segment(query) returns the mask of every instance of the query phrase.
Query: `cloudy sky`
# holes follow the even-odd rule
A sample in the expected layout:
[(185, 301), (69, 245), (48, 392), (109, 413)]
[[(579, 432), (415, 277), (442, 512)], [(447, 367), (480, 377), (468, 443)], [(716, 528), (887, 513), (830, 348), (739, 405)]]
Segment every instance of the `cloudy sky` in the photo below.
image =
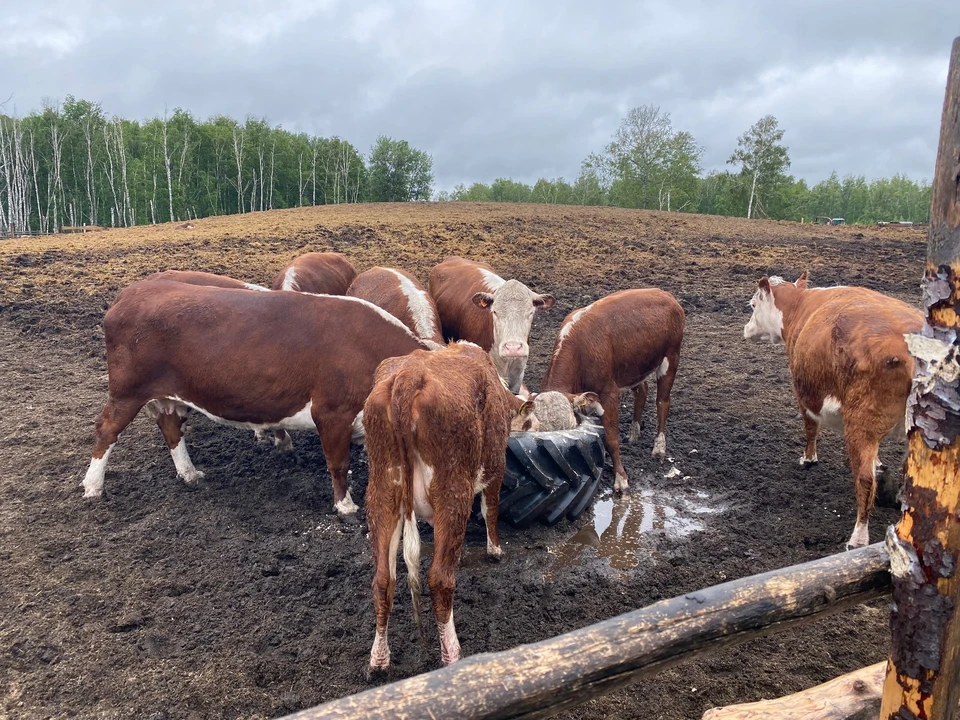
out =
[(815, 183), (834, 170), (875, 178), (902, 172), (917, 180), (932, 177), (951, 41), (960, 33), (960, 0), (814, 0), (616, 1), (520, 0), (396, 0), (382, 3), (365, 0), (29, 0), (0, 0), (0, 102), (10, 97), (2, 111), (24, 115), (69, 94), (100, 103), (108, 114), (147, 120), (179, 105), (201, 119), (217, 114), (262, 117), (293, 131), (342, 136), (367, 153), (378, 134), (404, 139), (433, 155), (437, 189), (504, 176), (532, 183), (539, 177), (575, 179), (583, 157), (604, 147), (627, 110), (638, 105), (657, 105), (704, 147), (704, 168), (722, 170), (740, 134), (766, 113), (778, 117), (792, 161), (791, 173)]

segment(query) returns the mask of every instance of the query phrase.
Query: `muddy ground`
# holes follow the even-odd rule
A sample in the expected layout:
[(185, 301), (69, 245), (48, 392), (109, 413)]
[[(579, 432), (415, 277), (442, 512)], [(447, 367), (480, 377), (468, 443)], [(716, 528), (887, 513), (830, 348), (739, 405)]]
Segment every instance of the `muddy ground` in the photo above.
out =
[[(635, 493), (616, 502), (605, 493), (596, 512), (551, 528), (501, 529), (507, 557), (499, 567), (482, 562), (483, 526), (471, 526), (454, 600), (463, 654), (500, 650), (549, 637), (704, 586), (840, 552), (855, 522), (853, 491), (839, 435), (825, 433), (815, 469), (798, 468), (803, 438), (782, 348), (749, 344), (741, 336), (755, 279), (774, 272), (791, 279), (807, 268), (814, 284), (861, 284), (916, 303), (925, 247), (922, 232), (823, 227), (621, 210), (451, 204), (316, 209), (197, 221), (193, 229), (163, 226), (32, 241), (0, 241), (0, 681), (0, 718), (269, 718), (366, 689), (363, 673), (373, 635), (370, 554), (362, 527), (343, 526), (333, 516), (330, 484), (317, 437), (299, 432), (293, 457), (253, 443), (252, 433), (225, 429), (195, 416), (188, 440), (196, 467), (207, 471), (202, 490), (191, 492), (179, 482), (156, 427), (141, 415), (111, 455), (103, 500), (84, 500), (79, 484), (89, 462), (93, 424), (106, 396), (106, 367), (99, 321), (119, 287), (165, 267), (218, 271), (260, 283), (303, 250), (337, 249), (350, 255), (361, 270), (377, 263), (405, 267), (425, 279), (429, 267), (450, 252), (490, 260), (499, 269), (557, 297), (557, 308), (535, 320), (528, 384), (537, 387), (564, 314), (616, 289), (657, 286), (676, 294), (689, 316), (668, 430), (670, 463), (659, 467), (651, 461), (651, 406), (640, 442), (623, 450)], [(879, 602), (696, 660), (564, 714), (563, 718), (696, 718), (709, 707), (790, 693), (884, 658), (889, 648), (886, 603)], [(433, 669), (440, 663), (435, 630), (424, 648), (417, 643), (405, 583), (400, 579), (391, 627), (395, 679)], [(354, 450), (352, 488), (361, 506), (367, 481), (363, 451)], [(880, 540), (895, 511), (877, 509), (870, 539)], [(881, 451), (888, 464), (899, 467), (900, 449), (894, 444)], [(602, 543), (579, 544), (594, 526)], [(630, 412), (622, 413), (621, 434), (626, 437)]]

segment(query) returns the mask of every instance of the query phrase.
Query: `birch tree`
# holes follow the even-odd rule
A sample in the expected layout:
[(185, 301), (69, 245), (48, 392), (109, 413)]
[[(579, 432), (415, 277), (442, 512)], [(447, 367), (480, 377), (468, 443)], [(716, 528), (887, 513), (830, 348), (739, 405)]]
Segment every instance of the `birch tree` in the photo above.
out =
[(738, 147), (728, 160), (728, 164), (741, 165), (740, 175), (749, 183), (749, 197), (747, 205), (747, 218), (751, 218), (758, 209), (763, 214), (763, 201), (772, 194), (790, 164), (787, 148), (780, 144), (784, 134), (775, 117), (767, 114), (738, 138)]

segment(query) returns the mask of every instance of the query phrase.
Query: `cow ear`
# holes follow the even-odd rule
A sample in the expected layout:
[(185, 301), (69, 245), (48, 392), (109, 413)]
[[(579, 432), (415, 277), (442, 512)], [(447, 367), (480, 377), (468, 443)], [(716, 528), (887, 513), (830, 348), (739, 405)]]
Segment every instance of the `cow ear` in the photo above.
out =
[(491, 306), (493, 303), (494, 298), (492, 294), (484, 292), (476, 292), (472, 298), (473, 303), (479, 307), (485, 309)]
[(575, 397), (573, 402), (575, 409), (583, 414), (594, 415), (599, 417), (603, 415), (603, 409), (597, 394), (593, 392), (585, 392)]
[(555, 304), (555, 298), (551, 295), (548, 294), (544, 295), (539, 295), (534, 298), (533, 302), (535, 307), (545, 310), (550, 309)]
[(807, 287), (809, 274), (805, 269), (795, 283), (796, 287), (803, 289)]
[(768, 278), (764, 277), (758, 281), (758, 288), (763, 292), (767, 293), (771, 293), (771, 289), (770, 284)]

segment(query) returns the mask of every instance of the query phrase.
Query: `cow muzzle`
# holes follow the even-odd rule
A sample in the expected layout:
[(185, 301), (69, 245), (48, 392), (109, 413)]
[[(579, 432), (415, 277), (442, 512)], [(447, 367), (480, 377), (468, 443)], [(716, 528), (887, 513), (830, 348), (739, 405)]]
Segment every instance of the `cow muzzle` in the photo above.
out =
[(525, 358), (529, 356), (529, 348), (526, 343), (516, 342), (506, 342), (502, 344), (501, 343), (500, 352), (501, 357), (510, 358)]

